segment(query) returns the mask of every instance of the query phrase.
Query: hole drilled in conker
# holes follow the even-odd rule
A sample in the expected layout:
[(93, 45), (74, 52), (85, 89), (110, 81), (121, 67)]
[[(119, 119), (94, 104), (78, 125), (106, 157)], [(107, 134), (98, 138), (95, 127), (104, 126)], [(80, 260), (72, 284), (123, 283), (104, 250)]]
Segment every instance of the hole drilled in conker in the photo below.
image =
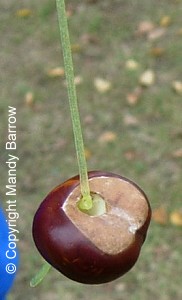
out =
[(91, 192), (92, 202), (92, 208), (87, 210), (82, 209), (79, 207), (79, 203), (80, 199), (77, 204), (78, 209), (84, 213), (89, 215), (90, 216), (99, 216), (105, 214), (107, 210), (106, 209), (106, 203), (102, 196), (96, 193)]

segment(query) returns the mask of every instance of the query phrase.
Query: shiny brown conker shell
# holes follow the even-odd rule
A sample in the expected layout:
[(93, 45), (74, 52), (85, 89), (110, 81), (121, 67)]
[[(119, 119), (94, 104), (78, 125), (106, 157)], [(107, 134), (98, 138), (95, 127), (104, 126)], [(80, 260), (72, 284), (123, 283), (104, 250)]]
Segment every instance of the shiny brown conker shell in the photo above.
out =
[(46, 261), (63, 274), (69, 278), (78, 282), (89, 284), (98, 284), (111, 281), (121, 276), (131, 269), (137, 260), (140, 252), (141, 247), (145, 239), (151, 216), (151, 212), (150, 205), (144, 192), (133, 182), (119, 175), (107, 172), (96, 171), (92, 171), (88, 173), (91, 192), (99, 194), (105, 201), (107, 210), (104, 214), (97, 216), (91, 216), (79, 210), (77, 203), (81, 197), (80, 188), (79, 176), (74, 177), (61, 184), (51, 191), (39, 207), (34, 217), (33, 224), (33, 237), (37, 248)]

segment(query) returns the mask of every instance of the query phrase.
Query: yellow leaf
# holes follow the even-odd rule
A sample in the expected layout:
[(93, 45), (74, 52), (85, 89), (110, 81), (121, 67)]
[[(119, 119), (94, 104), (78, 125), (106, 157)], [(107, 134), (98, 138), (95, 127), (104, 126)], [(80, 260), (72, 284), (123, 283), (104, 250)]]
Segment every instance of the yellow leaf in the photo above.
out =
[(167, 15), (165, 16), (163, 16), (160, 21), (160, 26), (164, 27), (168, 27), (171, 23), (171, 17)]
[(181, 28), (177, 30), (177, 35), (180, 35), (181, 37), (182, 33), (182, 28)]
[(99, 138), (99, 142), (104, 143), (112, 142), (116, 140), (117, 136), (116, 133), (115, 133), (111, 131), (107, 131), (103, 133), (102, 133)]
[(172, 83), (172, 87), (175, 92), (179, 95), (182, 95), (182, 82), (177, 80), (178, 81), (173, 81)]
[(80, 44), (72, 44), (71, 47), (72, 52), (75, 53), (79, 53), (80, 52), (82, 48)]
[(126, 69), (130, 70), (134, 70), (138, 69), (139, 65), (139, 63), (133, 59), (128, 59), (130, 60), (127, 60), (125, 65), (126, 67)]
[(139, 81), (142, 86), (147, 87), (148, 87), (154, 84), (155, 80), (155, 76), (154, 71), (149, 69), (150, 70), (146, 70), (140, 77)]
[(162, 207), (156, 208), (158, 209), (153, 210), (152, 214), (152, 218), (155, 222), (160, 224), (162, 225), (166, 225), (168, 221), (168, 216), (167, 212), (165, 208), (161, 206)]
[(58, 77), (63, 77), (64, 75), (64, 69), (61, 67), (57, 67), (55, 68), (49, 69), (47, 72), (47, 74), (48, 76), (53, 78)]
[(27, 17), (31, 15), (32, 15), (33, 11), (32, 13), (32, 10), (28, 9), (24, 8), (26, 9), (21, 9), (16, 11), (16, 16), (19, 17), (23, 17), (21, 18), (26, 17)]
[(30, 107), (34, 106), (33, 105), (34, 99), (34, 94), (33, 93), (29, 91), (29, 93), (28, 91), (25, 95), (25, 104)]
[(160, 57), (164, 55), (165, 51), (165, 49), (161, 47), (155, 47), (150, 50), (150, 54), (155, 57)]
[(182, 211), (175, 211), (171, 213), (170, 216), (170, 221), (173, 225), (178, 226), (182, 226)]
[(90, 150), (86, 148), (85, 148), (84, 152), (85, 154), (85, 158), (88, 159), (92, 156), (92, 154)]
[(107, 80), (100, 78), (96, 78), (94, 79), (94, 83), (96, 90), (100, 93), (105, 93), (111, 89), (111, 82)]

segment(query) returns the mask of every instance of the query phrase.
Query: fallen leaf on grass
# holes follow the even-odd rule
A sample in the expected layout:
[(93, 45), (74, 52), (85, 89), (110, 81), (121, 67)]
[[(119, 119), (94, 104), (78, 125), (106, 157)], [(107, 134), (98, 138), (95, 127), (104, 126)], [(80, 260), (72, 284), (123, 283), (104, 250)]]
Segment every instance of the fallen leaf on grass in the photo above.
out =
[(100, 143), (106, 143), (115, 141), (117, 137), (116, 133), (115, 133), (112, 131), (106, 131), (100, 135), (98, 140), (99, 140)]
[(136, 60), (132, 59), (130, 59), (126, 61), (125, 66), (127, 70), (137, 70), (139, 68), (139, 64)]
[(137, 30), (137, 34), (139, 35), (143, 35), (147, 34), (152, 31), (155, 27), (154, 23), (150, 21), (146, 20), (147, 21), (141, 21), (138, 26)]
[(173, 157), (176, 158), (182, 158), (182, 148), (178, 148), (180, 149), (175, 150), (172, 154)]
[(150, 50), (150, 54), (154, 57), (160, 57), (164, 55), (165, 51), (165, 49), (161, 47), (155, 47)]
[(127, 101), (128, 104), (133, 106), (137, 104), (138, 102), (139, 96), (134, 92), (132, 93), (128, 93), (126, 97)]
[(137, 104), (142, 93), (142, 88), (139, 86), (135, 88), (133, 92), (129, 93), (128, 93), (126, 97), (127, 101), (128, 104), (133, 106)]
[(150, 70), (146, 70), (140, 77), (139, 81), (141, 85), (145, 87), (149, 87), (154, 84), (155, 80), (155, 75), (154, 71), (149, 69)]
[(92, 155), (91, 151), (87, 148), (84, 149), (85, 157), (87, 159), (89, 159)]
[(58, 67), (50, 69), (47, 71), (47, 75), (52, 78), (59, 77), (63, 77), (65, 73), (63, 68), (61, 67)]
[(160, 26), (164, 27), (168, 27), (171, 23), (172, 20), (170, 16), (168, 15), (166, 15), (162, 17), (160, 21)]
[(29, 9), (24, 8), (24, 9), (17, 10), (16, 12), (16, 16), (22, 18), (28, 17), (33, 14), (33, 11)]
[(30, 107), (32, 107), (34, 103), (34, 96), (33, 92), (30, 92), (30, 91), (26, 93), (25, 96), (25, 104)]
[(166, 209), (162, 206), (158, 208), (153, 210), (152, 215), (152, 219), (157, 223), (162, 225), (166, 225), (168, 222), (168, 215)]
[(69, 19), (74, 13), (74, 8), (71, 4), (67, 6), (66, 15)]
[(182, 82), (180, 81), (173, 81), (172, 83), (172, 87), (175, 92), (179, 95), (182, 95)]
[(74, 77), (74, 82), (76, 86), (81, 84), (83, 81), (83, 77), (82, 77), (79, 75), (78, 75)]
[(81, 52), (82, 48), (80, 44), (72, 44), (71, 47), (71, 49), (73, 53), (77, 53)]
[(123, 120), (125, 125), (128, 126), (133, 126), (134, 127), (138, 125), (139, 124), (139, 120), (134, 116), (130, 114), (127, 114), (125, 115)]
[(182, 33), (182, 28), (181, 28), (177, 30), (177, 35), (180, 35), (181, 37)]
[(166, 29), (164, 28), (157, 28), (155, 29), (150, 32), (149, 31), (148, 38), (149, 40), (153, 41), (160, 38), (166, 33)]
[(170, 220), (171, 224), (175, 225), (176, 226), (182, 226), (182, 211), (175, 211), (171, 213), (170, 216)]
[(112, 86), (110, 81), (100, 78), (95, 78), (94, 81), (94, 85), (96, 89), (99, 93), (104, 93), (108, 92), (111, 88), (111, 86)]
[(133, 150), (129, 150), (124, 153), (124, 158), (125, 156), (126, 160), (131, 161), (135, 159), (136, 159), (137, 155), (137, 153)]
[(121, 293), (125, 291), (127, 287), (126, 288), (126, 283), (120, 282), (116, 284), (115, 287), (116, 292), (117, 292)]

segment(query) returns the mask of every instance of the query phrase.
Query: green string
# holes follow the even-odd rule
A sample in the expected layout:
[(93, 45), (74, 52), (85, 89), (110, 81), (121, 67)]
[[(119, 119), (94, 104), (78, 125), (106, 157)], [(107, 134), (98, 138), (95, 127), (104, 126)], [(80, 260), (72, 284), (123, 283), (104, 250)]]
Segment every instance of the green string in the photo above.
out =
[(51, 265), (46, 262), (44, 264), (36, 275), (31, 279), (30, 284), (31, 287), (35, 287), (42, 281), (49, 271), (51, 267)]
[(77, 157), (80, 179), (80, 185), (82, 197), (80, 201), (80, 208), (89, 209), (92, 207), (92, 199), (90, 194), (90, 190), (88, 180), (87, 164), (86, 162), (84, 146), (82, 133), (79, 112), (76, 91), (74, 80), (74, 73), (72, 56), (71, 49), (67, 19), (65, 7), (65, 0), (56, 0), (57, 6), (58, 17), (59, 25), (61, 40), (63, 55), (65, 72), (67, 84), (68, 92), (69, 103), (71, 115), (74, 137), (75, 145)]

